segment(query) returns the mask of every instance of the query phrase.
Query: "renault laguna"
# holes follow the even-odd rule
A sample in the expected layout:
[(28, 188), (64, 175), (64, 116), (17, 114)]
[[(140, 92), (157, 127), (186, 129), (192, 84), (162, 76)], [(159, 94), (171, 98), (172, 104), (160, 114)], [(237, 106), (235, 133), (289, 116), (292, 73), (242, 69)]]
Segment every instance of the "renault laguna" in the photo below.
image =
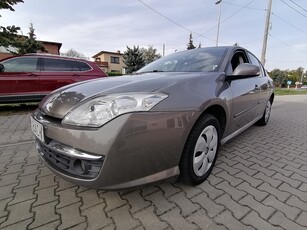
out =
[(61, 177), (73, 183), (88, 187), (106, 189), (118, 189), (142, 185), (169, 178), (176, 178), (190, 184), (198, 184), (206, 180), (215, 164), (219, 147), (254, 124), (266, 125), (269, 119), (274, 96), (272, 80), (258, 59), (250, 52), (238, 46), (210, 47), (178, 52), (157, 60), (130, 75), (85, 81), (66, 86), (53, 92), (43, 99), (38, 108), (31, 116), (31, 128), (36, 137), (36, 147), (40, 157), (52, 171)]

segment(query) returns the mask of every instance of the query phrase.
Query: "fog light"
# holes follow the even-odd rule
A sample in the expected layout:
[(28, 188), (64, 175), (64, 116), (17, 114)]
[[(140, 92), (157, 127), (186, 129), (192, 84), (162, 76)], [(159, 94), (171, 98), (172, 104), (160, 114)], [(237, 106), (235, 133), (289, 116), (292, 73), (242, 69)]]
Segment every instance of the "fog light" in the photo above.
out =
[(88, 174), (88, 173), (90, 166), (86, 160), (84, 160), (76, 159), (74, 162), (74, 168), (77, 173), (83, 175)]

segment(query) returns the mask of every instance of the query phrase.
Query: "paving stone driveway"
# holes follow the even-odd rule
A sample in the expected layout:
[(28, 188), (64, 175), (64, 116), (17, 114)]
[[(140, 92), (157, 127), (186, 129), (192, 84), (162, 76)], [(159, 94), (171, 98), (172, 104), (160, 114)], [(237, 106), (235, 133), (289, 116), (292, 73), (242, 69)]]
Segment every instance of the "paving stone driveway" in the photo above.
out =
[(57, 177), (40, 161), (34, 148), (33, 139), (29, 126), (29, 119), (27, 115), (0, 116), (0, 229), (156, 229), (289, 229), (298, 230), (307, 228), (307, 96), (278, 96), (274, 104), (270, 123), (265, 127), (254, 126), (225, 145), (221, 149), (215, 169), (206, 182), (198, 186), (193, 187), (178, 183), (162, 182), (132, 191), (122, 191), (118, 192), (88, 189), (67, 182)]

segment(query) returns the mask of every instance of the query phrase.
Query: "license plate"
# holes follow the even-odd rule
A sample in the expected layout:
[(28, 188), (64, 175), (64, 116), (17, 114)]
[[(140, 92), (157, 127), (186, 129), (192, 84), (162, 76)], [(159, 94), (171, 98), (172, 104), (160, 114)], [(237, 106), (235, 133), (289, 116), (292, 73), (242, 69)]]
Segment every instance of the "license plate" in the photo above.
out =
[(44, 141), (44, 130), (42, 125), (30, 116), (31, 124), (31, 129), (34, 134), (39, 140)]

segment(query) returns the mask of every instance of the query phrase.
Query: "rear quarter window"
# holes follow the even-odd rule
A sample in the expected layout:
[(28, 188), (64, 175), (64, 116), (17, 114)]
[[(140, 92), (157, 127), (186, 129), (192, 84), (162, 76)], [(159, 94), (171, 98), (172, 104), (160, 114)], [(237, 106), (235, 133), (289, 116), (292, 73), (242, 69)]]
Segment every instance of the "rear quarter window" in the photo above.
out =
[(78, 61), (76, 62), (79, 67), (80, 71), (88, 71), (92, 69), (91, 66), (90, 67), (87, 63)]
[(37, 70), (37, 66), (38, 58), (34, 57), (22, 57), (18, 58), (10, 59), (6, 61), (5, 60), (2, 64), (4, 65), (4, 72), (36, 72)]

